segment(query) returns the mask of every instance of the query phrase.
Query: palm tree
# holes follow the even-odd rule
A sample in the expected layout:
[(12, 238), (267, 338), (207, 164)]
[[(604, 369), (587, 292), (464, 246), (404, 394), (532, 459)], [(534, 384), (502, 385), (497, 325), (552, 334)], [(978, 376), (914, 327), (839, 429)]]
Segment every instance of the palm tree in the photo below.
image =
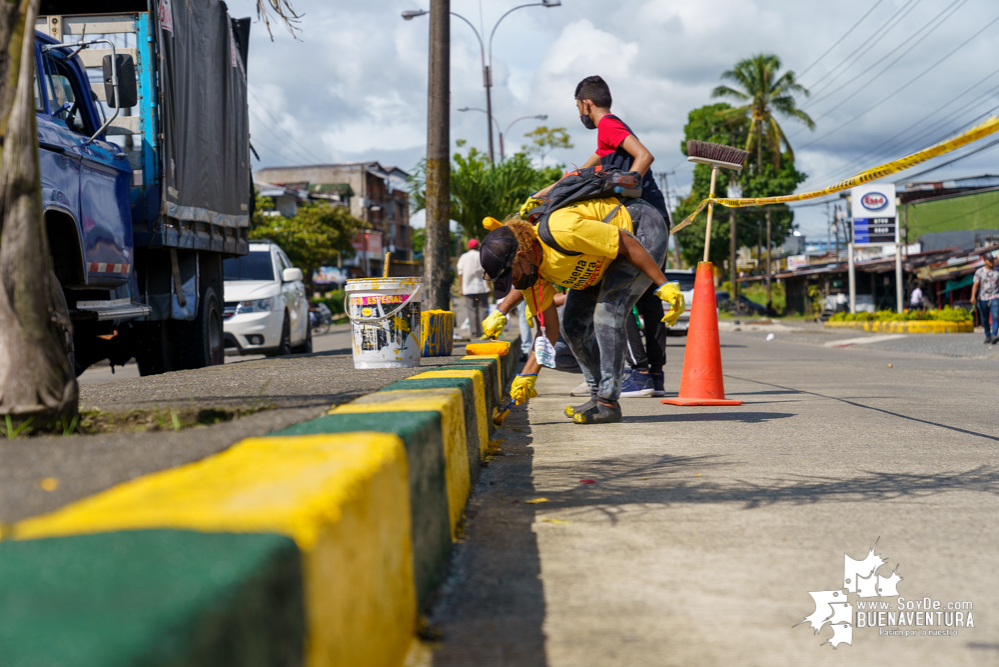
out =
[(771, 151), (775, 168), (779, 168), (782, 142), (793, 161), (793, 149), (774, 115), (773, 111), (785, 117), (798, 119), (810, 129), (814, 129), (815, 124), (808, 114), (797, 108), (793, 94), (800, 93), (807, 97), (810, 92), (797, 83), (794, 72), (789, 70), (778, 76), (781, 65), (780, 57), (770, 54), (759, 54), (738, 62), (733, 69), (725, 72), (722, 77), (740, 85), (742, 90), (723, 85), (715, 88), (711, 97), (725, 97), (748, 103), (743, 106), (720, 112), (720, 116), (731, 123), (743, 123), (748, 116), (750, 122), (745, 150), (750, 151), (755, 147), (757, 154), (757, 170), (762, 166), (762, 149), (764, 141)]

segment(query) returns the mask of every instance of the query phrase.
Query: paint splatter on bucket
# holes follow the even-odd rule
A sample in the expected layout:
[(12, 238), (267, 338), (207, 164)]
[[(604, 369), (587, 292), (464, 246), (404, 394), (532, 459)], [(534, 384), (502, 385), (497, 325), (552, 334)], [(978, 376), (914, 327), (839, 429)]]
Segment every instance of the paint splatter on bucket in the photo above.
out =
[(350, 279), (346, 286), (346, 297), (345, 310), (352, 323), (352, 344), (355, 369), (400, 368), (420, 366), (420, 351), (421, 299), (422, 279), (412, 277)]

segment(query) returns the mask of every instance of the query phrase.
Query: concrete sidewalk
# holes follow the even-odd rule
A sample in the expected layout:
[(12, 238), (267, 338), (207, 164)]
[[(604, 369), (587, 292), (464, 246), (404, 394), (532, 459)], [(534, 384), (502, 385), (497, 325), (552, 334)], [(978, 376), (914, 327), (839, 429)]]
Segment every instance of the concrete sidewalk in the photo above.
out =
[[(465, 536), (432, 621), (445, 632), (434, 665), (600, 665), (868, 665), (875, 659), (896, 664), (961, 665), (995, 664), (999, 658), (999, 583), (993, 571), (999, 539), (999, 421), (996, 409), (998, 362), (950, 357), (875, 345), (835, 348), (778, 339), (767, 344), (759, 333), (722, 333), (727, 393), (747, 403), (733, 408), (678, 408), (650, 399), (625, 399), (622, 424), (582, 427), (561, 416), (579, 376), (544, 373), (538, 382), (540, 396), (512, 414), (500, 435), (508, 437), (502, 453), (484, 472), (469, 510)], [(973, 602), (974, 628), (957, 628), (958, 636), (880, 636), (877, 628), (854, 627), (852, 645), (820, 646), (834, 634), (829, 624), (817, 635), (801, 620), (816, 609), (807, 592), (843, 589), (844, 554), (860, 562), (878, 538), (877, 553), (887, 561), (877, 572), (886, 577), (898, 566), (898, 597)], [(667, 388), (679, 386), (683, 339), (670, 338)], [(897, 596), (874, 599), (896, 610)], [(849, 594), (854, 609), (868, 600)]]

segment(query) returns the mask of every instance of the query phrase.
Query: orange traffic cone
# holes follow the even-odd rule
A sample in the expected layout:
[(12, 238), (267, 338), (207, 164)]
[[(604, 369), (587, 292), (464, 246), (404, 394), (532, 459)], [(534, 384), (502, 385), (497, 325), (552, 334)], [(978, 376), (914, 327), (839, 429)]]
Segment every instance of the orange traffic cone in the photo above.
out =
[(742, 405), (742, 401), (725, 399), (722, 370), (713, 269), (711, 262), (699, 262), (697, 270), (696, 279), (679, 394), (677, 398), (662, 399), (661, 403), (683, 406), (721, 406)]

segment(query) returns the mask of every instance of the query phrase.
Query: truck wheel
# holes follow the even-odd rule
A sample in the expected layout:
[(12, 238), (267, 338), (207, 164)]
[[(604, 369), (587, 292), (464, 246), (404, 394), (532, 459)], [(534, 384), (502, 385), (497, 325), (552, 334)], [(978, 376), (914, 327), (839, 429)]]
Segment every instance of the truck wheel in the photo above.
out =
[(171, 340), (168, 323), (163, 321), (138, 322), (132, 325), (131, 336), (133, 343), (134, 354), (141, 376), (157, 375), (174, 370)]
[(176, 366), (180, 369), (190, 369), (201, 368), (212, 365), (224, 364), (224, 340), (222, 314), (219, 299), (213, 286), (205, 285), (202, 290), (197, 317), (192, 321), (176, 321), (172, 323), (177, 334), (177, 349)]

